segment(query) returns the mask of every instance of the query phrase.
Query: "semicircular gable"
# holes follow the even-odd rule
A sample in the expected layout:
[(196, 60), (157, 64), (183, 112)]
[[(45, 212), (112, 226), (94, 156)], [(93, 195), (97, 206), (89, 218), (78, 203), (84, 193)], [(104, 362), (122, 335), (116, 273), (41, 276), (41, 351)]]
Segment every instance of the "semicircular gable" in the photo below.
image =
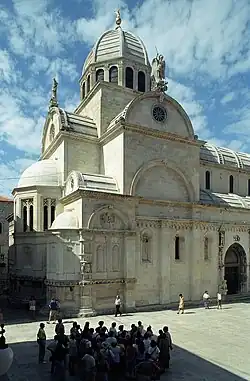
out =
[(54, 138), (59, 133), (60, 127), (60, 114), (59, 109), (55, 108), (49, 112), (46, 119), (43, 130), (42, 141), (42, 153), (46, 150), (52, 141), (52, 135), (51, 131), (53, 127), (54, 131)]
[(156, 160), (148, 163), (139, 169), (133, 178), (129, 194), (142, 197), (149, 199), (154, 199), (170, 201), (189, 202), (194, 200), (194, 190), (191, 183), (186, 178), (184, 174), (177, 168), (166, 161)]
[[(161, 102), (160, 99), (160, 95), (153, 92), (150, 92), (136, 98), (129, 104), (126, 110), (125, 122), (131, 124), (167, 132), (178, 135), (185, 138), (194, 139), (194, 131), (190, 119), (180, 104), (171, 97), (166, 94)], [(166, 118), (162, 121), (156, 120), (154, 116), (155, 107), (165, 108), (166, 114)]]

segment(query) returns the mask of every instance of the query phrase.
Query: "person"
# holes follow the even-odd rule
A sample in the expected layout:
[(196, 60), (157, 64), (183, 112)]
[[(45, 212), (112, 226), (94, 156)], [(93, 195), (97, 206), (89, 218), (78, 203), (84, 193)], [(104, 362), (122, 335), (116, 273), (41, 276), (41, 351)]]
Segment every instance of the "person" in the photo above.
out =
[(60, 318), (59, 317), (58, 322), (56, 325), (55, 330), (56, 335), (58, 335), (60, 332), (65, 331), (64, 324), (62, 323), (62, 319)]
[(162, 331), (160, 329), (159, 333), (158, 342), (158, 347), (160, 351), (159, 355), (159, 359), (160, 367), (164, 373), (169, 367), (170, 353), (169, 354), (170, 344), (166, 334)]
[(203, 295), (203, 300), (205, 309), (209, 309), (209, 301), (210, 295), (209, 297), (208, 291), (205, 291)]
[(32, 296), (29, 301), (29, 310), (33, 320), (35, 320), (36, 316), (36, 301), (34, 297)]
[(84, 370), (84, 380), (89, 381), (93, 381), (95, 380), (96, 370), (96, 364), (94, 356), (93, 358), (92, 350), (90, 349), (88, 349), (82, 359)]
[(179, 294), (179, 305), (177, 314), (180, 314), (181, 311), (181, 314), (184, 314), (184, 298), (183, 294)]
[(50, 303), (49, 306), (50, 311), (49, 312), (49, 317), (48, 324), (53, 320), (55, 324), (56, 322), (57, 314), (58, 304), (55, 298), (52, 298)]
[(72, 334), (70, 335), (69, 344), (69, 372), (71, 376), (74, 376), (75, 374), (76, 367), (77, 361), (77, 357), (78, 353), (77, 346), (76, 338), (74, 334)]
[(120, 310), (121, 304), (121, 300), (119, 294), (117, 294), (115, 301), (115, 310), (116, 308), (115, 312), (115, 316), (116, 318), (119, 313), (121, 317), (122, 314)]
[(117, 322), (113, 322), (110, 328), (109, 332), (113, 332), (115, 337), (116, 335), (117, 337), (116, 323)]
[(50, 359), (51, 365), (51, 374), (54, 374), (55, 364), (55, 353), (57, 346), (58, 341), (57, 340), (57, 335), (55, 335), (53, 340), (51, 341), (47, 347), (48, 351), (49, 350), (51, 354), (49, 361)]
[(46, 334), (44, 329), (45, 327), (44, 323), (40, 323), (40, 326), (37, 335), (37, 342), (39, 346), (39, 363), (45, 363), (44, 359), (45, 357), (46, 339)]
[(218, 291), (217, 296), (217, 309), (222, 309), (222, 293), (221, 295), (220, 291)]

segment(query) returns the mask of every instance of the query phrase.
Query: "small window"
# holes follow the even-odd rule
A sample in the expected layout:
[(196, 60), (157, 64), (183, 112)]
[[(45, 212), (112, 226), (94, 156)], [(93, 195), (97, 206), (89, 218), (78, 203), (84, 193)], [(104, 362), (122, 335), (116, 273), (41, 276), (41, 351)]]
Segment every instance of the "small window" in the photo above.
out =
[(102, 69), (98, 69), (96, 72), (96, 82), (104, 81), (104, 70)]
[(141, 71), (139, 71), (138, 74), (138, 91), (143, 92), (145, 92), (145, 73)]
[(229, 180), (229, 193), (234, 193), (234, 179), (233, 175), (230, 175)]
[(3, 223), (0, 223), (0, 234), (2, 234), (4, 230), (3, 227)]
[(29, 212), (29, 221), (30, 227), (29, 225), (30, 229), (28, 230), (33, 231), (33, 219), (34, 221), (33, 214), (33, 205), (30, 205)]
[(116, 66), (112, 66), (109, 70), (109, 82), (113, 83), (118, 84), (118, 68)]
[(84, 99), (86, 95), (85, 82), (84, 82), (82, 86), (82, 99)]
[(248, 179), (248, 196), (250, 196), (250, 179)]
[(206, 262), (209, 258), (209, 241), (208, 237), (205, 237), (204, 240), (204, 259)]
[(210, 171), (206, 171), (205, 174), (205, 189), (210, 190), (211, 184), (210, 185), (211, 180), (211, 176)]
[(181, 237), (177, 236), (175, 238), (175, 260), (179, 260), (180, 258), (180, 238)]
[(90, 74), (87, 78), (87, 93), (89, 93), (90, 89)]
[(55, 218), (55, 207), (53, 204), (51, 207), (51, 224), (54, 222)]
[(134, 76), (133, 69), (129, 67), (126, 68), (125, 81), (125, 86), (128, 88), (133, 89), (133, 78)]
[(43, 223), (44, 231), (47, 230), (48, 230), (48, 207), (46, 204), (43, 209), (44, 214), (43, 217)]
[(27, 206), (24, 206), (23, 209), (23, 231), (26, 232), (27, 230)]

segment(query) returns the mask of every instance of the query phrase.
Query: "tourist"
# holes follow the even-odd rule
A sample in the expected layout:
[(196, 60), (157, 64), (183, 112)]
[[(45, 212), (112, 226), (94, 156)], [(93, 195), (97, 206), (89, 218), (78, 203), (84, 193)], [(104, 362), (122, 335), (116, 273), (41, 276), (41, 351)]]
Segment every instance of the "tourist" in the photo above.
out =
[(161, 370), (164, 372), (169, 368), (170, 352), (169, 354), (170, 344), (167, 336), (161, 329), (159, 332), (159, 335), (157, 343), (160, 352), (159, 355), (159, 362)]
[(184, 298), (183, 294), (179, 294), (179, 305), (177, 314), (180, 314), (181, 311), (181, 314), (184, 314)]
[(55, 330), (56, 335), (60, 334), (59, 333), (63, 331), (64, 333), (65, 331), (64, 324), (62, 323), (62, 319), (60, 318), (59, 317), (58, 322), (56, 325)]
[(116, 323), (117, 322), (113, 322), (110, 328), (109, 332), (113, 332), (115, 337), (117, 336)]
[(45, 327), (44, 323), (40, 323), (40, 327), (37, 334), (37, 342), (39, 346), (39, 363), (45, 363), (44, 359), (45, 357), (46, 339), (46, 334), (44, 329)]
[(58, 341), (57, 340), (57, 335), (55, 335), (53, 340), (47, 347), (48, 351), (49, 350), (51, 354), (49, 361), (50, 359), (51, 365), (51, 374), (54, 374), (55, 364), (55, 352), (57, 345)]
[(152, 340), (148, 349), (146, 353), (145, 354), (147, 360), (150, 361), (157, 362), (159, 359), (160, 351), (157, 345), (156, 341)]
[(36, 301), (34, 297), (32, 296), (29, 301), (29, 308), (30, 314), (33, 320), (37, 319), (36, 318)]
[(76, 336), (73, 334), (70, 335), (69, 344), (69, 373), (72, 377), (73, 376), (75, 375), (77, 360), (77, 356), (78, 354)]
[(172, 342), (172, 338), (168, 328), (169, 327), (165, 326), (163, 327), (163, 331), (166, 335), (169, 342), (169, 347), (171, 351), (173, 348)]
[(82, 359), (84, 372), (84, 380), (87, 381), (95, 381), (96, 369), (96, 364), (95, 359), (93, 356), (92, 351), (93, 350), (89, 349), (88, 350), (85, 354)]
[(218, 290), (217, 297), (217, 309), (222, 309), (222, 295)]
[(205, 291), (203, 295), (203, 301), (205, 309), (209, 309), (209, 301), (210, 297), (208, 293), (208, 291)]
[(119, 313), (121, 317), (122, 314), (121, 311), (120, 312), (121, 304), (121, 300), (119, 294), (117, 294), (115, 301), (115, 316), (116, 318)]
[(49, 312), (49, 316), (48, 325), (52, 319), (54, 323), (56, 323), (58, 307), (58, 304), (55, 298), (52, 298), (50, 303), (49, 306), (50, 311)]

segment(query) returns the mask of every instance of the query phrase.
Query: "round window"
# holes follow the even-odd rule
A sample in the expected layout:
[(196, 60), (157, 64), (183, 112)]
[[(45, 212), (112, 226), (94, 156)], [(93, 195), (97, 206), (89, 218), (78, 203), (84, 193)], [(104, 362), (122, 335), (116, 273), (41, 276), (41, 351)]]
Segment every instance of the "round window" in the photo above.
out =
[(166, 112), (165, 108), (159, 105), (155, 106), (154, 106), (152, 111), (153, 117), (157, 122), (161, 122), (161, 123), (165, 121), (167, 116), (167, 112)]

